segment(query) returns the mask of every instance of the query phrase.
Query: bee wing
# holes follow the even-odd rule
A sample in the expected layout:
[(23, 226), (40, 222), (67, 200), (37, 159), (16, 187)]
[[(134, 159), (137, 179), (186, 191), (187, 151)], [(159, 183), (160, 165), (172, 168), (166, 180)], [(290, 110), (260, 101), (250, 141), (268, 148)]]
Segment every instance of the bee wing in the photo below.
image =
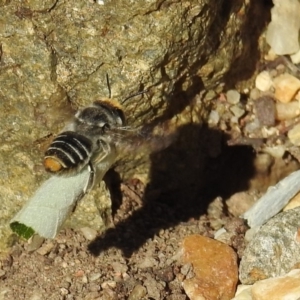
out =
[(144, 127), (135, 129), (126, 127), (122, 128), (118, 128), (110, 130), (109, 134), (110, 134), (112, 142), (115, 144), (118, 151), (125, 154), (130, 154), (142, 151), (148, 153), (157, 152), (162, 150), (168, 147), (174, 141), (176, 136), (174, 133), (164, 134), (154, 134), (153, 131), (148, 128)]

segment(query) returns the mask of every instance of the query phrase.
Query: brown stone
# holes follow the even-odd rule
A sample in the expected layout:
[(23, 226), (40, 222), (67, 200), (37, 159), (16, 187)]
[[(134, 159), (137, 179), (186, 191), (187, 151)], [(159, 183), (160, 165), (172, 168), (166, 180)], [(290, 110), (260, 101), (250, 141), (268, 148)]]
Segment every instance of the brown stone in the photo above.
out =
[(234, 296), (238, 279), (237, 255), (232, 248), (218, 241), (198, 235), (192, 235), (185, 238), (183, 242), (183, 258), (185, 263), (191, 263), (192, 265), (195, 276), (193, 278), (184, 280), (183, 285), (185, 291), (191, 300), (200, 299), (216, 299), (223, 300), (232, 299)]
[(283, 103), (287, 103), (291, 101), (296, 94), (297, 92), (300, 88), (300, 80), (293, 76), (287, 73), (283, 73), (285, 74), (280, 75), (274, 79), (275, 95), (276, 99), (281, 102)]

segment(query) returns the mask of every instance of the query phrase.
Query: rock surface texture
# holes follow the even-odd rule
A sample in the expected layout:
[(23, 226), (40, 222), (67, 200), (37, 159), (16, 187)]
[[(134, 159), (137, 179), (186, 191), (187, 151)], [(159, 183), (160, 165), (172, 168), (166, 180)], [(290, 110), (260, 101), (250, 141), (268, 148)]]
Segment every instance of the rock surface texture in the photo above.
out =
[(239, 273), (240, 281), (244, 284), (252, 284), (257, 281), (271, 277), (281, 276), (295, 268), (299, 265), (300, 246), (299, 243), (299, 215), (300, 209), (298, 206), (297, 208), (286, 211), (279, 214), (274, 217), (264, 225), (260, 229), (247, 246), (241, 261)]
[[(52, 135), (58, 133), (75, 109), (89, 104), (98, 98), (109, 96), (105, 75), (109, 74), (112, 96), (121, 100), (138, 91), (148, 89), (148, 94), (130, 99), (124, 103), (129, 125), (135, 127), (145, 123), (156, 124), (173, 118), (172, 127), (191, 122), (199, 123), (207, 113), (205, 102), (195, 96), (203, 89), (215, 86), (231, 68), (233, 61), (237, 67), (237, 56), (240, 60), (252, 49), (245, 38), (251, 17), (252, 3), (240, 1), (194, 0), (190, 1), (104, 1), (103, 5), (89, 1), (65, 1), (57, 0), (20, 2), (14, 1), (0, 1), (0, 120), (1, 141), (0, 150), (1, 243), (3, 248), (9, 234), (7, 223), (46, 178), (41, 162), (42, 154)], [(101, 227), (98, 210), (105, 211), (109, 209), (110, 202), (99, 189), (79, 204), (72, 223)], [(129, 175), (133, 172), (147, 174), (147, 160), (140, 158), (119, 169)], [(99, 202), (97, 208), (93, 203), (92, 195)]]
[(193, 268), (194, 276), (187, 276), (187, 277), (182, 284), (186, 293), (191, 300), (204, 299), (215, 299), (228, 300), (233, 298), (238, 280), (237, 256), (233, 249), (227, 245), (221, 242), (199, 235), (192, 235), (185, 238), (183, 242), (183, 258), (186, 263), (192, 264)]

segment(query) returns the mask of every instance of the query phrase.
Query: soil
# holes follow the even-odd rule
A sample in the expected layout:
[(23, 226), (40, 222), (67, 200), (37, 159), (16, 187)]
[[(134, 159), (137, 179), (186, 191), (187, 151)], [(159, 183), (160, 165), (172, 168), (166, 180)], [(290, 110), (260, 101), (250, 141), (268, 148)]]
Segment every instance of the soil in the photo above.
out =
[(181, 287), (181, 282), (188, 273), (190, 266), (181, 266), (180, 261), (180, 244), (185, 236), (195, 233), (213, 237), (213, 230), (210, 225), (210, 219), (217, 220), (220, 224), (224, 224), (230, 220), (223, 214), (221, 201), (217, 200), (213, 209), (215, 216), (202, 215), (198, 219), (191, 217), (184, 221), (177, 221), (183, 218), (182, 211), (159, 201), (143, 204), (142, 199), (144, 188), (143, 184), (136, 180), (121, 184), (121, 190), (123, 194), (123, 201), (116, 211), (113, 220), (114, 226), (101, 236), (92, 242), (86, 239), (81, 232), (68, 229), (62, 230), (54, 240), (47, 240), (36, 249), (26, 242), (18, 242), (13, 247), (11, 253), (2, 258), (1, 290), (0, 299), (126, 299), (188, 299)]
[[(222, 166), (219, 170), (213, 169), (220, 176), (211, 176), (212, 170), (207, 171), (208, 176), (206, 182), (210, 182), (211, 189), (201, 188), (202, 192), (193, 197), (197, 189), (191, 176), (192, 183), (184, 196), (182, 189), (171, 185), (160, 189), (156, 186), (148, 190), (141, 181), (135, 179), (119, 184), (119, 193), (116, 193), (115, 186), (112, 227), (92, 241), (88, 240), (82, 232), (64, 228), (54, 240), (46, 240), (41, 245), (39, 241), (30, 243), (19, 241), (13, 246), (10, 253), (1, 258), (1, 268), (0, 299), (105, 299), (156, 299), (179, 300), (188, 299), (182, 288), (182, 280), (189, 276), (191, 266), (180, 263), (180, 246), (184, 237), (194, 233), (212, 237), (215, 231), (223, 226), (235, 232), (228, 243), (242, 256), (243, 251), (245, 226), (241, 220), (228, 213), (225, 202), (220, 195), (228, 195), (242, 189), (252, 172), (244, 172), (244, 177), (237, 171), (236, 176), (226, 177), (228, 170), (234, 171), (236, 164), (241, 166), (242, 161), (245, 167), (247, 160), (254, 159), (254, 152), (243, 148), (237, 149), (224, 149), (223, 154), (215, 160), (215, 165)], [(107, 175), (112, 178), (116, 177), (113, 170)], [(214, 167), (213, 160), (208, 166)], [(112, 185), (113, 180), (106, 180)], [(117, 194), (123, 196), (119, 200)], [(228, 184), (235, 181), (236, 185)]]

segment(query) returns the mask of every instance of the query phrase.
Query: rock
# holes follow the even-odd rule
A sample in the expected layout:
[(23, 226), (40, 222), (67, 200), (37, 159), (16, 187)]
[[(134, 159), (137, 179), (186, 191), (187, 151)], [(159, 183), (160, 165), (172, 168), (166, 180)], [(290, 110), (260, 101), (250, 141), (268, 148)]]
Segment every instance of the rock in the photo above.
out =
[(254, 203), (255, 201), (255, 197), (247, 192), (240, 192), (233, 194), (226, 202), (227, 208), (230, 213), (236, 217), (238, 217), (245, 213)]
[(260, 300), (281, 299), (288, 299), (295, 300), (300, 298), (300, 287), (299, 283), (300, 279), (300, 269), (296, 269), (291, 271), (287, 274), (281, 277), (271, 278), (257, 282), (253, 286), (251, 290), (252, 295), (254, 300)]
[(298, 146), (300, 145), (300, 124), (296, 124), (293, 128), (288, 131), (288, 137), (291, 143)]
[(270, 90), (270, 89), (273, 85), (273, 81), (271, 76), (269, 72), (267, 71), (262, 71), (262, 72), (258, 74), (255, 80), (255, 87), (259, 90), (264, 92)]
[(252, 296), (251, 291), (252, 285), (239, 285), (237, 289), (235, 297), (231, 300), (252, 300)]
[(211, 125), (217, 125), (219, 123), (220, 117), (218, 111), (214, 110), (212, 110), (209, 115), (208, 119), (208, 123)]
[(300, 172), (299, 170), (290, 174), (283, 179), (278, 182), (275, 186), (269, 186), (267, 191), (249, 210), (244, 213), (243, 218), (247, 220), (248, 225), (251, 227), (256, 227), (261, 226), (282, 210), (292, 197), (293, 197), (299, 192), (300, 188)]
[(276, 54), (281, 55), (292, 54), (296, 53), (299, 49), (299, 42), (298, 38), (299, 34), (300, 22), (299, 16), (300, 12), (300, 3), (296, 0), (287, 0), (283, 1), (279, 0), (273, 0), (274, 6), (271, 11), (272, 20), (267, 29), (266, 38), (268, 43)]
[(292, 55), (290, 55), (291, 60), (295, 65), (300, 63), (300, 49), (299, 51)]
[(88, 227), (83, 227), (81, 228), (80, 229), (80, 230), (85, 238), (90, 241), (94, 240), (95, 239), (97, 235), (97, 231), (95, 229)]
[(146, 288), (139, 284), (135, 286), (131, 292), (128, 298), (128, 300), (137, 300), (142, 299), (146, 296), (147, 292)]
[(235, 104), (239, 103), (240, 99), (240, 93), (238, 91), (234, 90), (228, 90), (226, 94), (227, 102), (231, 104)]
[(282, 158), (286, 151), (286, 147), (283, 145), (280, 145), (276, 146), (264, 147), (264, 149), (263, 151), (268, 154), (275, 158)]
[(51, 242), (46, 242), (46, 243), (42, 245), (39, 249), (36, 250), (36, 252), (43, 256), (51, 252), (51, 251), (54, 247), (54, 244)]
[(299, 227), (300, 207), (288, 211), (280, 213), (265, 224), (261, 228), (247, 246), (244, 252), (240, 265), (240, 281), (244, 284), (251, 284), (259, 280), (283, 275), (291, 270), (300, 263), (300, 245), (298, 237), (299, 233), (298, 229)]
[(277, 100), (283, 103), (287, 103), (291, 101), (296, 94), (297, 92), (300, 88), (300, 80), (293, 76), (287, 73), (285, 73), (280, 75), (274, 79), (275, 97)]
[(296, 207), (300, 206), (300, 193), (299, 193), (295, 195), (284, 208), (283, 211), (285, 211), (296, 208)]
[(255, 112), (258, 119), (261, 125), (266, 126), (271, 126), (275, 125), (275, 103), (273, 98), (269, 96), (263, 96), (259, 98), (254, 102), (255, 108)]
[(201, 299), (218, 299), (223, 300), (228, 299), (232, 299), (234, 295), (238, 278), (237, 265), (237, 256), (233, 249), (222, 243), (209, 238), (198, 235), (192, 235), (185, 238), (183, 242), (183, 259), (185, 263), (191, 263), (193, 266), (194, 277), (189, 279), (185, 279), (183, 283), (183, 287), (190, 300)]
[(238, 119), (244, 115), (245, 114), (245, 110), (244, 109), (239, 107), (238, 105), (235, 105), (230, 107), (230, 111), (234, 114), (234, 116)]
[(276, 119), (280, 121), (283, 121), (292, 119), (300, 115), (300, 106), (298, 101), (292, 101), (288, 103), (284, 103), (276, 102), (275, 106), (276, 114)]

